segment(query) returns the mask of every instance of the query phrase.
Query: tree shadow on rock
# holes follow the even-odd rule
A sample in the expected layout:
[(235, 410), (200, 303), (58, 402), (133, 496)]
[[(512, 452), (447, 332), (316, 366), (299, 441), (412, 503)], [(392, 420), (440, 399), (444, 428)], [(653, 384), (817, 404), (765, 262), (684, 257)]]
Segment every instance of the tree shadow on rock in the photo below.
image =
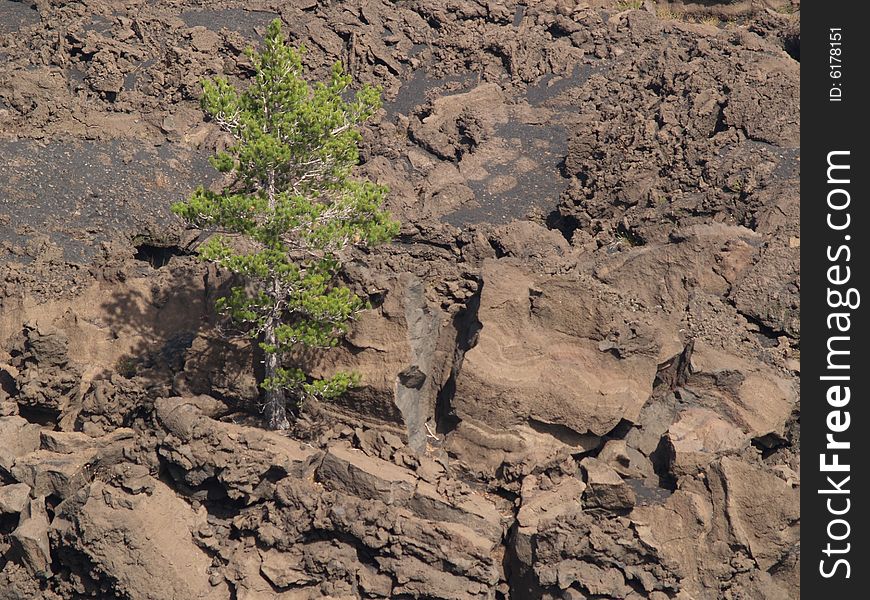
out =
[(253, 366), (253, 353), (249, 339), (235, 340), (221, 330), (221, 321), (214, 308), (216, 299), (227, 293), (231, 283), (228, 277), (218, 274), (213, 266), (203, 264), (192, 258), (174, 258), (166, 264), (148, 270), (144, 277), (126, 278), (123, 285), (100, 305), (102, 320), (112, 333), (118, 357), (115, 363), (94, 376), (89, 390), (84, 396), (76, 428), (84, 428), (88, 422), (91, 429), (127, 425), (139, 416), (150, 412), (149, 407), (155, 398), (163, 396), (198, 394), (212, 395), (230, 404), (250, 409), (258, 394)]

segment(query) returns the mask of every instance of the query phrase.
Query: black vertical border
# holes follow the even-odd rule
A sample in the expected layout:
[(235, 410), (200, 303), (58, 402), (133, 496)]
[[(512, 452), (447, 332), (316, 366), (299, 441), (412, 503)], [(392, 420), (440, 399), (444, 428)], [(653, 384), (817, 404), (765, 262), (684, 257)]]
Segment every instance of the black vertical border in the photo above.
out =
[[(870, 105), (867, 83), (870, 24), (864, 16), (868, 11), (865, 2), (838, 1), (803, 3), (801, 14), (801, 303), (801, 592), (804, 598), (862, 599), (870, 597), (867, 526), (870, 447), (870, 416), (867, 409), (870, 371), (865, 345), (870, 343), (865, 315), (870, 298), (866, 283), (870, 246), (867, 183), (870, 173), (866, 147)], [(846, 293), (852, 287), (862, 296), (856, 308), (830, 306), (828, 290)], [(828, 401), (828, 390), (836, 383), (850, 388), (849, 404), (833, 407)], [(835, 361), (850, 368), (828, 369), (830, 336), (847, 336), (848, 340), (835, 340), (832, 347), (851, 353), (836, 355)], [(828, 329), (830, 313), (848, 313), (849, 332)], [(849, 464), (849, 472), (823, 471), (819, 459), (824, 453), (829, 464), (836, 453), (840, 464)], [(828, 183), (829, 155), (833, 162), (851, 167), (830, 172), (840, 183)], [(849, 449), (826, 449), (830, 432), (837, 442), (849, 442)], [(828, 194), (835, 190), (831, 196), (835, 206), (848, 202), (848, 208), (833, 211), (828, 205)], [(843, 428), (848, 410), (849, 429), (833, 434), (828, 426)], [(827, 220), (841, 227), (849, 213), (849, 228), (834, 231)], [(843, 280), (849, 266), (849, 282), (833, 285), (828, 276)], [(849, 376), (849, 381), (822, 380), (829, 375)], [(830, 493), (838, 486), (849, 493)], [(839, 101), (831, 101), (831, 95), (841, 94)], [(831, 60), (832, 51), (841, 61)]]

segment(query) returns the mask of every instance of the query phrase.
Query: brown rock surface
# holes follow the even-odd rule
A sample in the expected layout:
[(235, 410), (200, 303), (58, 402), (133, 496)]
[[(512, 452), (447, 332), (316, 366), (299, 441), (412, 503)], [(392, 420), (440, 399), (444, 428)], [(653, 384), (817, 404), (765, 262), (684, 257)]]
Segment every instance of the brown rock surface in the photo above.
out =
[(362, 417), (374, 422), (396, 423), (413, 448), (420, 449), (425, 445), (426, 433), (425, 427), (434, 412), (438, 393), (449, 375), (453, 356), (453, 342), (447, 314), (427, 298), (425, 282), (411, 273), (403, 273), (386, 279), (379, 287), (384, 299), (379, 307), (360, 314), (344, 348), (330, 352), (311, 361), (309, 368), (313, 374), (331, 372), (338, 368), (352, 370), (360, 374), (363, 384), (332, 408), (351, 414), (353, 419)]
[(586, 458), (579, 464), (585, 475), (586, 489), (584, 496), (584, 504), (591, 508), (602, 508), (614, 511), (630, 510), (635, 504), (636, 497), (634, 492), (616, 471), (605, 463), (595, 458)]
[(677, 419), (669, 428), (665, 437), (671, 456), (671, 471), (677, 477), (698, 472), (707, 466), (720, 455), (740, 452), (749, 445), (749, 439), (746, 433), (718, 416), (717, 412), (701, 408), (689, 408), (680, 413)]
[(601, 349), (601, 342), (620, 321), (618, 310), (598, 304), (587, 286), (577, 280), (535, 278), (514, 264), (500, 261), (487, 261), (482, 268), (483, 288), (477, 318), (481, 325), (475, 346), (465, 353), (462, 369), (457, 379), (454, 407), (458, 416), (482, 422), (490, 426), (509, 429), (520, 424), (560, 425), (579, 434), (604, 435), (623, 419), (634, 420), (649, 395), (661, 347), (655, 339), (643, 340), (640, 348), (621, 357)]
[[(0, 332), (0, 598), (14, 600), (82, 598), (347, 599), (542, 600), (600, 598), (637, 600), (799, 598), (800, 280), (799, 15), (782, 10), (786, 2), (669, 2), (634, 10), (614, 0), (347, 2), (9, 2), (0, 0)], [(222, 75), (242, 83), (252, 68), (243, 51), (277, 15), (319, 79), (340, 59), (357, 81), (383, 86), (385, 106), (363, 129), (360, 172), (391, 188), (387, 205), (403, 226), (395, 244), (349, 253), (344, 278), (373, 308), (359, 314), (343, 346), (299, 361), (315, 376), (339, 367), (361, 373), (362, 385), (336, 402), (302, 407), (287, 435), (264, 431), (259, 416), (258, 355), (211, 310), (231, 282), (193, 256), (203, 236), (183, 229), (168, 207), (198, 185), (220, 185), (206, 157), (227, 142), (197, 106), (201, 78)]]
[(78, 497), (58, 507), (58, 516), (52, 524), (52, 537), (60, 547), (83, 553), (97, 569), (110, 577), (113, 593), (135, 599), (152, 600), (176, 597), (212, 599), (227, 598), (228, 591), (225, 585), (212, 585), (209, 581), (209, 572), (212, 562), (206, 552), (194, 543), (193, 532), (206, 521), (205, 511), (195, 511), (162, 483), (155, 480), (151, 493), (133, 495), (97, 481)]

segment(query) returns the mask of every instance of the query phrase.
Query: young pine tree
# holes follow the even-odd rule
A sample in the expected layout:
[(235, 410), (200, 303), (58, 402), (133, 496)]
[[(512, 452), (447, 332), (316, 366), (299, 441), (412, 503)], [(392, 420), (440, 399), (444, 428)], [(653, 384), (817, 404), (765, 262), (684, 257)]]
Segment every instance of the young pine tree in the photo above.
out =
[(362, 300), (336, 281), (343, 250), (349, 245), (371, 245), (390, 240), (399, 228), (380, 207), (387, 189), (366, 180), (353, 179), (350, 174), (358, 161), (359, 125), (380, 107), (379, 91), (364, 85), (351, 99), (348, 90), (351, 79), (336, 62), (328, 82), (309, 85), (303, 75), (301, 52), (286, 45), (279, 20), (271, 22), (261, 52), (248, 49), (255, 73), (249, 88), (239, 92), (223, 78), (203, 82), (202, 109), (235, 139), (233, 145), (211, 158), (218, 171), (232, 174), (234, 182), (218, 194), (199, 186), (188, 200), (174, 204), (173, 211), (195, 227), (214, 233), (199, 249), (201, 257), (239, 275), (245, 283), (220, 300), (217, 307), (242, 324), (249, 335), (258, 340), (265, 356), (265, 410), (271, 429), (288, 428), (287, 400), (298, 404), (307, 396), (332, 397), (343, 393), (355, 378), (343, 372), (326, 379), (312, 381), (300, 370), (285, 364), (290, 349), (335, 346), (353, 314), (364, 306)]

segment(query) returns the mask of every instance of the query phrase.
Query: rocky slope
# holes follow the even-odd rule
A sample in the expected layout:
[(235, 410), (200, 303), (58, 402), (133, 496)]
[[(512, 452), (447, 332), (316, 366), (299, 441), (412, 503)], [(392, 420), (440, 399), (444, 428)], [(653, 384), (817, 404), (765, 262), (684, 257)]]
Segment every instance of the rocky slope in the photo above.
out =
[[(0, 292), (0, 598), (247, 599), (367, 598), (712, 600), (799, 598), (799, 3), (765, 1), (715, 3), (435, 0), (387, 2), (127, 0), (81, 3), (0, 1)], [(202, 238), (169, 215), (168, 205), (200, 183), (221, 185), (206, 157), (225, 140), (197, 109), (198, 80), (222, 73), (241, 82), (251, 69), (242, 51), (279, 15), (316, 74), (341, 59), (358, 80), (384, 86), (385, 106), (366, 129), (361, 172), (390, 187), (389, 208), (403, 225), (395, 244), (348, 257), (347, 282), (374, 305), (358, 317), (345, 343), (331, 352), (298, 358), (313, 375), (339, 366), (360, 372), (363, 385), (331, 405), (307, 405), (288, 436), (263, 430), (257, 415), (257, 355), (228, 334), (211, 309), (230, 281), (192, 256)]]

